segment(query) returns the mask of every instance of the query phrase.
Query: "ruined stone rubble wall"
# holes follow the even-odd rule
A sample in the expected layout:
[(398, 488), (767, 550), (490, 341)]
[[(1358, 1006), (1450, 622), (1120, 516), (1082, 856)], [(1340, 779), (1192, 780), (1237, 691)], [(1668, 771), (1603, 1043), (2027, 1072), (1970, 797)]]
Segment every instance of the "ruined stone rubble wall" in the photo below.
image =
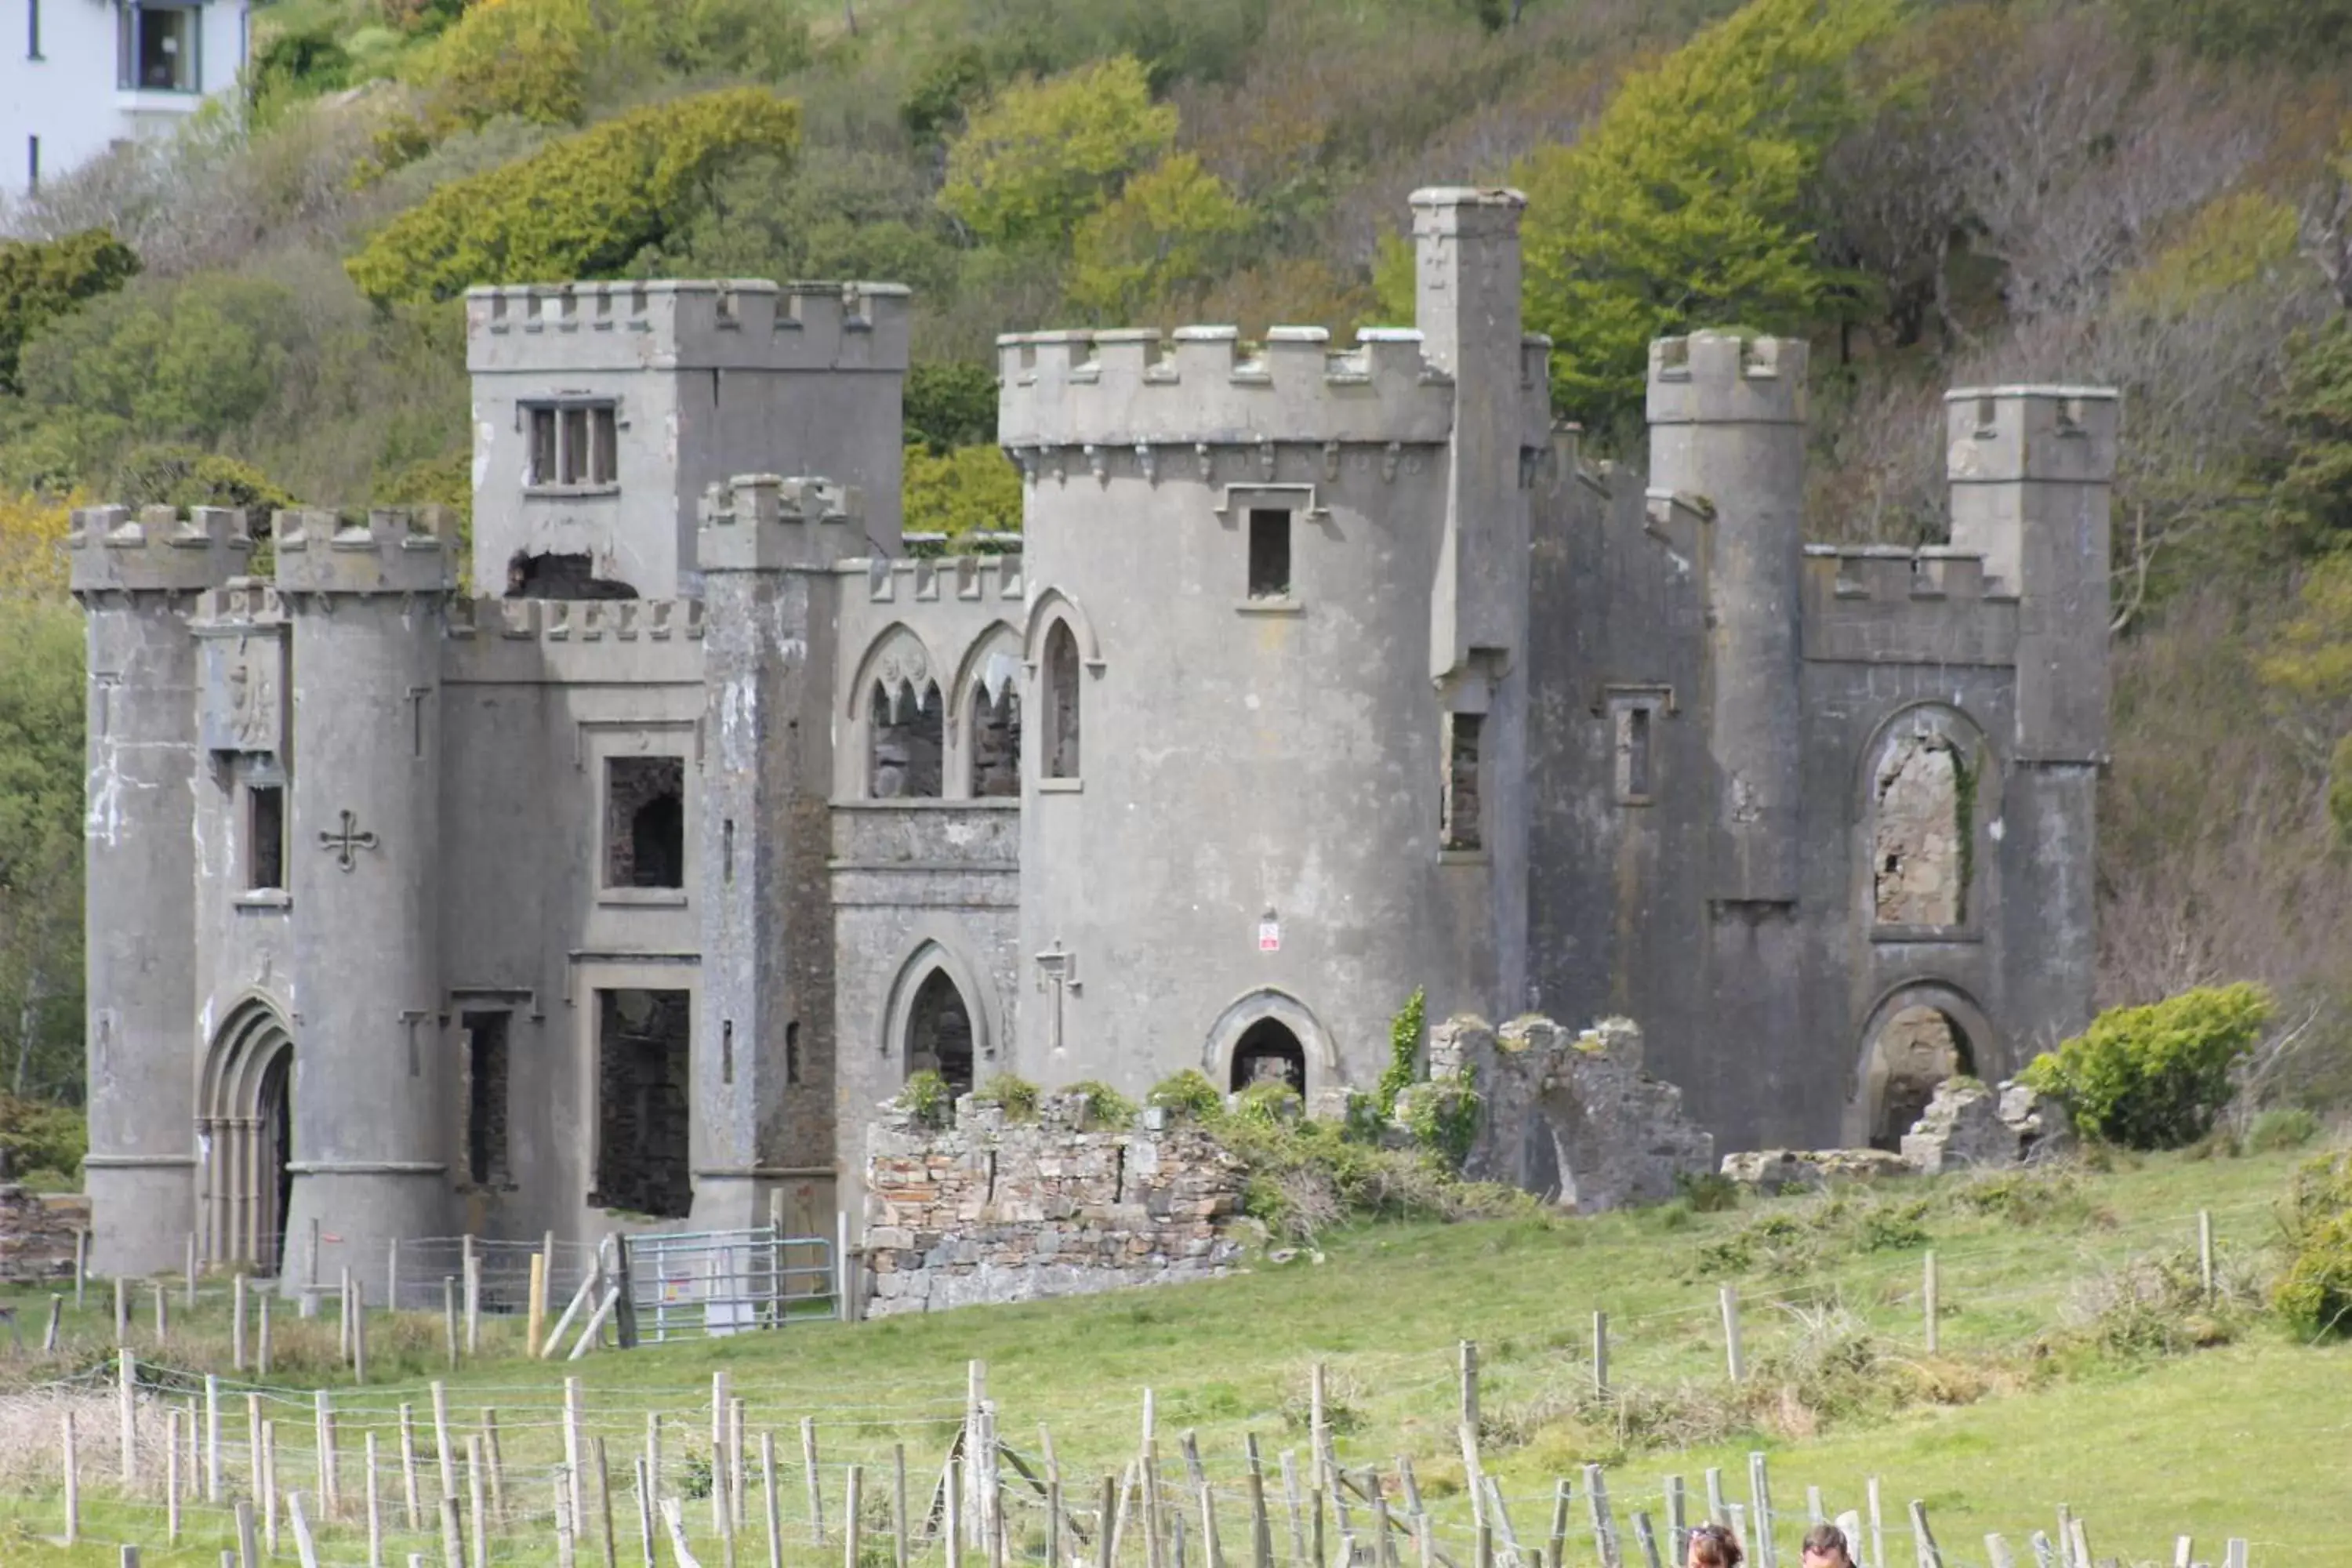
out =
[(72, 1278), (76, 1233), (89, 1223), (88, 1200), (76, 1196), (51, 1199), (16, 1184), (0, 1184), (0, 1281), (28, 1282)]
[(1017, 1121), (965, 1096), (948, 1129), (925, 1128), (897, 1104), (886, 1106), (868, 1131), (865, 1264), (868, 1317), (1027, 1300), (1213, 1277), (1226, 1272), (1241, 1249), (1225, 1229), (1241, 1214), (1244, 1175), (1240, 1163), (1207, 1134), (1194, 1128), (1160, 1126), (1150, 1110), (1136, 1129), (1087, 1131), (1085, 1095), (1045, 1097), (1034, 1121)]

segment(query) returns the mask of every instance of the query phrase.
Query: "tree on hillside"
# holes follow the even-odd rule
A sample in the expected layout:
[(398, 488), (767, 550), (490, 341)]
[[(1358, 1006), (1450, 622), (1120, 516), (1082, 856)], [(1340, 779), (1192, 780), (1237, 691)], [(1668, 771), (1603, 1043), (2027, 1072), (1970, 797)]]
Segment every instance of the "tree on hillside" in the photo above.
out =
[(449, 298), (478, 283), (606, 278), (619, 274), (647, 247), (656, 245), (695, 208), (714, 174), (738, 156), (761, 153), (789, 158), (800, 142), (799, 106), (761, 89), (736, 89), (694, 96), (637, 110), (553, 142), (528, 157), (447, 184), (383, 228), (345, 267), (362, 291), (378, 302)]
[[(78, 611), (59, 598), (9, 593), (0, 607), (0, 1037), (7, 1040), (9, 1089), (15, 1093), (78, 1100), (82, 1081), (82, 759), (84, 716), (82, 629)], [(0, 502), (0, 542), (15, 552), (23, 529), (51, 533), (63, 508), (29, 502)]]
[(1015, 249), (1059, 250), (1076, 226), (1114, 195), (1129, 175), (1155, 163), (1172, 147), (1179, 121), (1175, 108), (1153, 104), (1144, 68), (1132, 57), (1119, 56), (1045, 79), (1016, 81), (977, 111), (950, 146), (940, 205), (985, 244)]
[(1737, 324), (1765, 330), (1799, 330), (1813, 319), (1841, 275), (1823, 261), (1803, 223), (1807, 193), (1831, 146), (1867, 108), (1857, 82), (1858, 51), (1890, 32), (1896, 15), (1894, 0), (1756, 0), (1651, 67), (1633, 73), (1581, 142), (1540, 151), (1521, 163), (1513, 179), (1530, 198), (1524, 233), (1528, 328), (1552, 335), (1554, 398), (1565, 408), (1601, 423), (1630, 416), (1640, 405), (1650, 340), (1698, 326)]
[(1118, 196), (1087, 218), (1075, 234), (1069, 290), (1073, 302), (1107, 321), (1127, 321), (1175, 290), (1202, 284), (1228, 268), (1238, 243), (1253, 226), (1252, 215), (1218, 177), (1203, 169), (1195, 155), (1180, 152), (1129, 180)]
[(101, 227), (47, 241), (10, 241), (0, 244), (0, 392), (17, 392), (20, 354), (25, 342), (39, 328), (89, 299), (115, 290), (141, 268), (138, 256)]

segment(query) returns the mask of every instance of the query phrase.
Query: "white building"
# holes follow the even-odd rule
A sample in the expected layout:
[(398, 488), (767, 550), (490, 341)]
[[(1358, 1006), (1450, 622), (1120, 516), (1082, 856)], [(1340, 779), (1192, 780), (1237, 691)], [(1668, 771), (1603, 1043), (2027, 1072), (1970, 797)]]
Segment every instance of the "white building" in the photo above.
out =
[(234, 89), (247, 54), (249, 0), (0, 0), (0, 18), (12, 25), (0, 37), (0, 197), (20, 198), (47, 179), (64, 174), (122, 140), (169, 132), (205, 100)]

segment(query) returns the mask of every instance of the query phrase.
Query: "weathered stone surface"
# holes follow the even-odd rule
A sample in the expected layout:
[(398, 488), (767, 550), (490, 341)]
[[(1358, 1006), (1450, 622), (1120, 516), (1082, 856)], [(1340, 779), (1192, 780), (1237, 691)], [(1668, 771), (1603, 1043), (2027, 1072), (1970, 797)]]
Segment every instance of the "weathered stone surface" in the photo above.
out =
[(77, 1195), (47, 1198), (16, 1184), (0, 1184), (0, 1281), (35, 1281), (72, 1277), (76, 1231), (88, 1222), (88, 1201)]
[(1670, 1198), (1682, 1174), (1704, 1173), (1714, 1163), (1714, 1138), (1683, 1113), (1681, 1091), (1643, 1071), (1642, 1033), (1630, 1020), (1611, 1017), (1578, 1035), (1542, 1016), (1528, 1016), (1496, 1029), (1473, 1017), (1453, 1018), (1431, 1030), (1431, 1082), (1400, 1100), (1403, 1115), (1421, 1093), (1442, 1093), (1467, 1079), (1483, 1100), (1479, 1134), (1464, 1170), (1474, 1178), (1508, 1182), (1583, 1213)]
[(1831, 1181), (1868, 1180), (1915, 1173), (1914, 1169), (1898, 1152), (1869, 1149), (1811, 1151), (1777, 1149), (1733, 1153), (1724, 1157), (1720, 1173), (1739, 1184), (1769, 1194), (1789, 1190), (1811, 1190)]
[(2012, 1165), (2062, 1152), (2074, 1142), (2071, 1121), (2063, 1106), (2021, 1084), (2005, 1084), (1995, 1089), (1973, 1079), (1956, 1078), (1940, 1084), (1926, 1112), (1902, 1140), (1902, 1157), (1923, 1173), (1933, 1174), (1956, 1169)]
[(1226, 1229), (1240, 1218), (1244, 1173), (1239, 1162), (1205, 1132), (1154, 1118), (1137, 1129), (1088, 1130), (1084, 1095), (1048, 1095), (1032, 1121), (1011, 1121), (1003, 1110), (960, 1099), (952, 1128), (924, 1128), (896, 1102), (885, 1106), (868, 1132), (866, 1255), (870, 1316), (1084, 1293), (1222, 1274), (1242, 1249)]

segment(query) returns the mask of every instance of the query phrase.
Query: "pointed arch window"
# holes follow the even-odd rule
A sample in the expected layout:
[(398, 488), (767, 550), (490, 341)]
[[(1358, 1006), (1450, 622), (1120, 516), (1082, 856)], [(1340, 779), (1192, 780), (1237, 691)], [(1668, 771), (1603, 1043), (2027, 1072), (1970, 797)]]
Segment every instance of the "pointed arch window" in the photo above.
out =
[(1043, 775), (1048, 779), (1075, 781), (1081, 777), (1081, 730), (1080, 659), (1076, 640), (1067, 620), (1056, 620), (1047, 633), (1045, 647), (1044, 678), (1045, 701), (1041, 752)]

